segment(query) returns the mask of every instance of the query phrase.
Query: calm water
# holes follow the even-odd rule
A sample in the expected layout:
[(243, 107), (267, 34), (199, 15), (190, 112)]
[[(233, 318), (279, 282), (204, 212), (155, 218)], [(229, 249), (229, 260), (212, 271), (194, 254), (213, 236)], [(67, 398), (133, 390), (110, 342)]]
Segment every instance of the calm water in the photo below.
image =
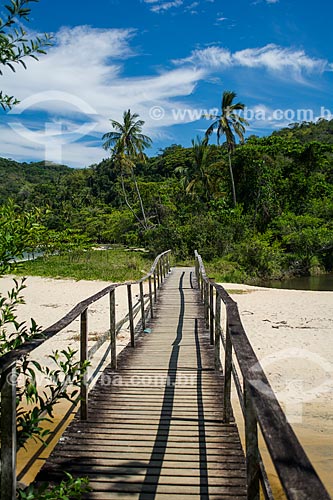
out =
[(325, 291), (333, 291), (333, 273), (326, 274), (317, 276), (315, 276), (294, 278), (286, 280), (281, 281), (277, 280), (273, 280), (263, 283), (262, 286), (274, 288), (289, 289), (302, 290)]

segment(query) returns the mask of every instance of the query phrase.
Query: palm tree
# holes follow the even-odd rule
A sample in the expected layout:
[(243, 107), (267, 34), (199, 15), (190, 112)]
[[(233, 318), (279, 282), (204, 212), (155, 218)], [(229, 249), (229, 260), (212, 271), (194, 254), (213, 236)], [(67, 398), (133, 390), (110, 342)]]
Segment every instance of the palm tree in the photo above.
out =
[(212, 165), (209, 159), (208, 137), (203, 138), (197, 137), (196, 140), (192, 140), (192, 161), (190, 167), (177, 167), (175, 170), (176, 173), (180, 173), (182, 176), (180, 180), (187, 194), (201, 194), (204, 201), (208, 201), (211, 195), (216, 189), (216, 182), (212, 175)]
[[(106, 140), (103, 144), (103, 148), (112, 152), (112, 157), (119, 166), (122, 186), (125, 202), (142, 226), (147, 229), (148, 225), (142, 199), (134, 171), (135, 165), (134, 161), (138, 159), (142, 161), (145, 159), (144, 150), (152, 145), (152, 139), (142, 133), (142, 128), (145, 122), (138, 119), (140, 115), (133, 113), (129, 109), (123, 113), (123, 124), (113, 119), (110, 120), (113, 130), (103, 135), (102, 140)], [(124, 179), (124, 173), (131, 173), (139, 201), (143, 218), (143, 223), (136, 215), (128, 200), (125, 188)]]
[(217, 143), (220, 144), (220, 139), (223, 134), (225, 137), (227, 146), (229, 162), (229, 168), (232, 187), (232, 191), (234, 206), (236, 206), (237, 201), (232, 165), (231, 156), (236, 146), (236, 142), (235, 133), (242, 144), (244, 141), (245, 125), (249, 125), (247, 121), (236, 112), (241, 111), (245, 108), (244, 104), (239, 102), (233, 103), (236, 96), (236, 93), (232, 91), (224, 91), (222, 96), (221, 111), (221, 115), (210, 116), (210, 118), (214, 120), (205, 133), (208, 139), (216, 128), (217, 132)]

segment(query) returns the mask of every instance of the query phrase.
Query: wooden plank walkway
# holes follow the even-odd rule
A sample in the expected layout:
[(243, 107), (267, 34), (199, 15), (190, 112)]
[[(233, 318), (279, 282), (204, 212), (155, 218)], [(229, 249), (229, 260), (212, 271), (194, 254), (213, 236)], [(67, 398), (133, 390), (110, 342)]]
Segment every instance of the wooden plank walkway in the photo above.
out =
[(245, 462), (236, 425), (222, 423), (223, 375), (214, 371), (214, 352), (209, 343), (209, 333), (204, 329), (203, 308), (199, 301), (199, 293), (192, 286), (193, 269), (176, 267), (163, 285), (154, 319), (149, 324), (151, 332), (139, 336), (136, 349), (128, 347), (119, 355), (118, 370), (113, 372), (107, 368), (91, 392), (89, 398), (89, 420), (85, 422), (76, 417), (66, 431), (37, 478), (41, 481), (59, 479), (65, 470), (76, 476), (89, 476), (92, 491), (84, 498), (103, 500), (117, 499), (128, 500), (168, 499), (242, 499), (246, 499), (246, 479)]

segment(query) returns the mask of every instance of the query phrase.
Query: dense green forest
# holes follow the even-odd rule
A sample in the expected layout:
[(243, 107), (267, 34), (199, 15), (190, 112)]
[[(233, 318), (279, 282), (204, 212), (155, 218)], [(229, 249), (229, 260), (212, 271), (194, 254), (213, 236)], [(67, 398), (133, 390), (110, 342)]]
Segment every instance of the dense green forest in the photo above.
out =
[(294, 124), (267, 137), (250, 137), (233, 151), (232, 158), (237, 205), (233, 201), (226, 146), (211, 145), (199, 140), (193, 142), (193, 148), (186, 148), (175, 144), (163, 150), (156, 156), (137, 161), (134, 169), (120, 175), (118, 161), (110, 158), (84, 169), (71, 169), (64, 166), (39, 163), (20, 163), (0, 158), (0, 202), (4, 203), (11, 197), (21, 210), (29, 210), (38, 207), (41, 211), (43, 223), (50, 233), (60, 234), (69, 229), (80, 239), (92, 242), (144, 247), (155, 253), (171, 247), (179, 260), (192, 259), (194, 248), (198, 250), (206, 260), (213, 262), (215, 268), (225, 279), (254, 281), (260, 279), (333, 271), (333, 122), (322, 119), (317, 123)]

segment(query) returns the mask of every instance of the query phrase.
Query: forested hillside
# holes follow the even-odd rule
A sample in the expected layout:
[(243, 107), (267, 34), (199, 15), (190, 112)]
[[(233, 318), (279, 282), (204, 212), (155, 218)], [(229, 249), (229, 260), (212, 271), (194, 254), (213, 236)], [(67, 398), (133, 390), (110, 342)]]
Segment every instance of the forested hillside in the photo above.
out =
[(227, 279), (263, 278), (331, 271), (333, 267), (333, 121), (322, 120), (316, 124), (296, 124), (264, 138), (251, 137), (234, 151), (232, 157), (237, 204), (233, 203), (226, 148), (196, 141), (190, 149), (175, 144), (165, 149), (158, 155), (136, 164), (135, 175), (129, 171), (121, 174), (115, 160), (107, 159), (86, 169), (73, 170), (63, 166), (36, 164), (19, 164), (10, 160), (0, 160), (1, 184), (0, 193), (1, 203), (11, 197), (23, 209), (41, 207), (45, 226), (55, 232), (71, 228), (95, 243), (117, 243), (144, 246), (156, 252), (171, 247), (180, 260), (192, 257), (194, 249), (198, 249), (205, 259), (213, 260)]
[(70, 168), (62, 165), (46, 164), (44, 162), (30, 163), (18, 163), (18, 162), (0, 157), (0, 176), (1, 180), (0, 187), (0, 204), (10, 197), (20, 200), (25, 200), (31, 193), (35, 185), (58, 183), (61, 177), (65, 174), (72, 171)]

